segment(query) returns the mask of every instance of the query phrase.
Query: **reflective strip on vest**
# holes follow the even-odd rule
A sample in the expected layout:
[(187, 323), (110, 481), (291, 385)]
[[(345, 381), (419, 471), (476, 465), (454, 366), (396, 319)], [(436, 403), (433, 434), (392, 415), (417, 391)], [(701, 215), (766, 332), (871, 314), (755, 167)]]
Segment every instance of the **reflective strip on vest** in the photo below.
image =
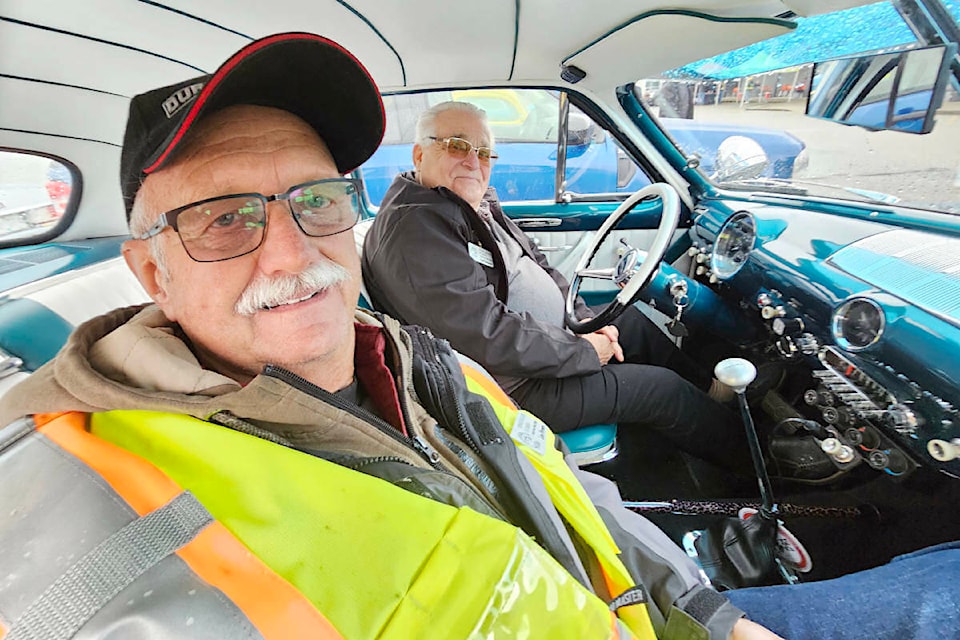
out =
[[(609, 592), (615, 597), (635, 587), (636, 583), (619, 558), (620, 551), (593, 503), (566, 463), (561, 452), (555, 446), (556, 437), (544, 423), (528, 412), (518, 409), (515, 404), (485, 371), (461, 360), (461, 368), (465, 376), (469, 390), (486, 398), (491, 405), (504, 428), (512, 437), (520, 450), (530, 461), (540, 476), (557, 510), (593, 551), (602, 569)], [(639, 638), (654, 640), (656, 636), (644, 602), (618, 608), (617, 614)], [(525, 433), (515, 433), (515, 428)]]
[(14, 622), (6, 640), (69, 640), (120, 593), (178, 549), (187, 544), (204, 528), (212, 522), (212, 516), (187, 492), (183, 492), (172, 501), (152, 512), (132, 521), (115, 532), (72, 565), (30, 605)]
[[(342, 637), (324, 616), (300, 593), (253, 554), (219, 522), (213, 522), (188, 544), (175, 552), (198, 576), (221, 591), (243, 612), (262, 635), (269, 640), (296, 637), (335, 638)], [(170, 501), (183, 491), (181, 487), (149, 462), (93, 435), (86, 430), (87, 415), (78, 413), (39, 415), (35, 417), (41, 433), (93, 469), (142, 517)]]
[[(103, 451), (97, 470), (109, 475), (114, 453), (136, 460), (170, 483), (188, 489), (219, 522), (253, 552), (245, 554), (277, 573), (285, 586), (312, 602), (346, 638), (481, 638), (514, 637), (525, 630), (532, 638), (620, 638), (627, 634), (605, 603), (577, 582), (545, 551), (518, 528), (472, 511), (435, 502), (380, 480), (309, 455), (188, 416), (138, 411), (118, 411), (90, 415), (90, 433), (76, 434), (117, 452)], [(141, 473), (127, 469), (114, 474), (116, 483), (141, 484)], [(275, 588), (254, 577), (247, 584), (262, 597)]]

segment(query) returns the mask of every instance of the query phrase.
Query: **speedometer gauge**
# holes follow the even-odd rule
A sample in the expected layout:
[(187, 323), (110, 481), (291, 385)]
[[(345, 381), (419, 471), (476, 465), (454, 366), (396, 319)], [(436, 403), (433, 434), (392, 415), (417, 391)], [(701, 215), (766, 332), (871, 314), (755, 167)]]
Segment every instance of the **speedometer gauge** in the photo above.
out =
[(738, 212), (728, 219), (721, 228), (716, 240), (711, 258), (712, 271), (718, 279), (725, 280), (731, 278), (742, 268), (754, 246), (756, 238), (756, 224), (752, 215), (745, 212)]
[(840, 306), (834, 313), (832, 321), (832, 331), (838, 345), (842, 348), (852, 351), (857, 351), (870, 346), (879, 340), (885, 327), (885, 318), (882, 308), (875, 302), (866, 298), (853, 298)]

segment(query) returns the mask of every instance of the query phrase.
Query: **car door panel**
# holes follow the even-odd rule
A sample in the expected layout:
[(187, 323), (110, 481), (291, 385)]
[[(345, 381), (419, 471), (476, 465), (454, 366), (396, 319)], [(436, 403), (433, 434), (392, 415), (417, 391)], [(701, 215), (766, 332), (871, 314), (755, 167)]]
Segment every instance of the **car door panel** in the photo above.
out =
[[(620, 202), (560, 203), (506, 203), (503, 211), (536, 243), (551, 265), (569, 279), (582, 256), (594, 239), (596, 231), (618, 206)], [(600, 266), (612, 266), (623, 253), (622, 239), (631, 246), (644, 250), (649, 249), (657, 232), (661, 211), (660, 201), (641, 202), (621, 220), (617, 228), (603, 244), (595, 256), (593, 264)], [(586, 291), (613, 291), (613, 284), (589, 279), (582, 288)]]

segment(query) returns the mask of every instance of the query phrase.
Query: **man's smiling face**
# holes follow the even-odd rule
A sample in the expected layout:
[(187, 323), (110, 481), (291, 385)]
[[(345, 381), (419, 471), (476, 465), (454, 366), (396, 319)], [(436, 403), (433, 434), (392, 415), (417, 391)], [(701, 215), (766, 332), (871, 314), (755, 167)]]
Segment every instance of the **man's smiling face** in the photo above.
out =
[[(475, 150), (468, 153), (465, 158), (459, 159), (446, 152), (443, 146), (433, 141), (423, 146), (414, 145), (414, 161), (421, 184), (429, 188), (444, 186), (456, 193), (475, 209), (477, 209), (489, 184), (491, 166), (480, 162)], [(450, 137), (457, 137), (468, 141), (476, 147), (489, 147), (491, 143), (490, 135), (483, 123), (476, 115), (467, 111), (452, 109), (437, 114), (434, 125), (436, 138), (442, 139)]]
[[(143, 240), (130, 241), (124, 251), (145, 287), (170, 320), (178, 322), (206, 364), (240, 380), (256, 375), (266, 363), (278, 364), (316, 382), (326, 376), (309, 375), (314, 370), (350, 381), (352, 374), (353, 340), (353, 313), (359, 293), (360, 271), (352, 230), (325, 237), (308, 237), (297, 226), (286, 202), (276, 201), (268, 204), (266, 234), (261, 246), (251, 253), (219, 262), (196, 262), (187, 255), (175, 231), (169, 227), (161, 233), (168, 278), (157, 268)], [(140, 193), (146, 200), (153, 220), (163, 211), (207, 198), (242, 193), (276, 194), (308, 181), (339, 177), (335, 164), (323, 142), (307, 124), (292, 114), (262, 107), (243, 106), (226, 109), (203, 122), (172, 164), (147, 178)], [(305, 273), (341, 266), (339, 278), (297, 278)], [(251, 298), (251, 291), (296, 280), (294, 284)], [(334, 390), (343, 385), (331, 381)]]

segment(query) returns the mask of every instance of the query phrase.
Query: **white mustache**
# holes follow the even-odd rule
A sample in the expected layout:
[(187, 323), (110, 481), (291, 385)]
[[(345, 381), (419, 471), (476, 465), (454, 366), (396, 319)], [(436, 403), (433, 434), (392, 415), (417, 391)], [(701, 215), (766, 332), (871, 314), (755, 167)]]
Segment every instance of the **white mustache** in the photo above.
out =
[(235, 311), (238, 315), (249, 316), (265, 308), (279, 306), (283, 304), (308, 298), (321, 290), (340, 285), (351, 278), (350, 273), (340, 265), (329, 261), (324, 261), (311, 266), (298, 274), (269, 277), (261, 274), (247, 286), (235, 306)]

